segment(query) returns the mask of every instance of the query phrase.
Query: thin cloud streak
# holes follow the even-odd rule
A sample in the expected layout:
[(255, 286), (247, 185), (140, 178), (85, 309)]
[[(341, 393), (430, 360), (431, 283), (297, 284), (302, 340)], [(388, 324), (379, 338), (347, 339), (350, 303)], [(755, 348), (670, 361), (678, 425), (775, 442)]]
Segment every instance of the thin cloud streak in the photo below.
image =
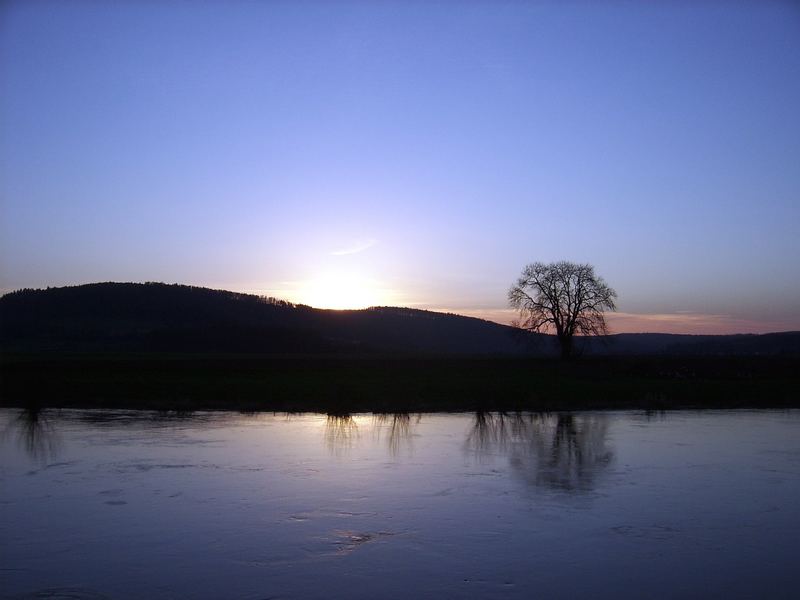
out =
[(331, 255), (336, 256), (350, 255), (362, 252), (377, 244), (377, 240), (370, 237), (369, 239), (357, 240), (351, 245), (335, 251), (331, 252)]
[[(743, 318), (725, 314), (712, 314), (683, 311), (677, 311), (673, 313), (631, 313), (621, 312), (607, 313), (606, 317), (611, 333), (660, 333), (683, 334), (707, 334), (766, 333), (790, 331), (797, 329), (791, 322), (779, 320), (760, 320)], [(510, 309), (430, 308), (438, 312), (449, 312), (496, 322), (508, 326), (517, 317), (517, 313)]]
[(767, 333), (789, 331), (797, 328), (792, 326), (791, 322), (779, 320), (760, 320), (744, 318), (726, 314), (711, 314), (681, 311), (673, 313), (665, 313), (643, 314), (619, 312), (608, 314), (609, 325), (613, 332), (641, 332), (664, 333), (706, 334)]

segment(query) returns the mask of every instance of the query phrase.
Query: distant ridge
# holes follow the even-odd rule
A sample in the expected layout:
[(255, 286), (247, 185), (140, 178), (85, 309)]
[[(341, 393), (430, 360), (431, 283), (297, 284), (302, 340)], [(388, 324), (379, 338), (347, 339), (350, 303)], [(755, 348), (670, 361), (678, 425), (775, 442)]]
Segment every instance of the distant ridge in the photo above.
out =
[[(525, 334), (511, 327), (471, 317), (406, 308), (378, 307), (361, 310), (323, 310), (261, 296), (175, 284), (109, 282), (38, 290), (24, 289), (0, 296), (0, 347), (5, 352), (77, 351), (100, 352), (168, 352), (298, 354), (408, 354), (556, 356), (551, 336)], [(619, 334), (585, 341), (580, 345), (585, 355), (800, 355), (800, 331), (770, 334), (719, 335)]]

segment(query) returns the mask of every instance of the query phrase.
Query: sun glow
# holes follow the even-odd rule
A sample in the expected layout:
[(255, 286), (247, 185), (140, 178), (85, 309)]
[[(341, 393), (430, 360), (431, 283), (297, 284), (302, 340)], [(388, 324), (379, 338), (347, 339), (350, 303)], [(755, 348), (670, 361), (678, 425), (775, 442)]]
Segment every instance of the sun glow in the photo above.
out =
[(376, 281), (351, 273), (326, 273), (310, 280), (301, 286), (298, 295), (298, 302), (317, 308), (336, 309), (357, 309), (390, 304), (390, 297), (387, 291)]

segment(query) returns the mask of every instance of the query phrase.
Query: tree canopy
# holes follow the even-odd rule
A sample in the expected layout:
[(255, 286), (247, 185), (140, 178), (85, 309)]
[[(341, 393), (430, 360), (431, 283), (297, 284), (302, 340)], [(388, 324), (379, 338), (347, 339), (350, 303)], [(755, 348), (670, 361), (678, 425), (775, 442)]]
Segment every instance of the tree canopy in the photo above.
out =
[(604, 312), (616, 309), (616, 292), (606, 284), (602, 278), (596, 275), (592, 265), (562, 261), (548, 264), (537, 262), (526, 266), (516, 283), (510, 289), (508, 295), (510, 305), (520, 313), (520, 318), (514, 325), (529, 331), (543, 333), (555, 333), (561, 346), (561, 356), (566, 359), (572, 355), (573, 335), (604, 335), (608, 333)]

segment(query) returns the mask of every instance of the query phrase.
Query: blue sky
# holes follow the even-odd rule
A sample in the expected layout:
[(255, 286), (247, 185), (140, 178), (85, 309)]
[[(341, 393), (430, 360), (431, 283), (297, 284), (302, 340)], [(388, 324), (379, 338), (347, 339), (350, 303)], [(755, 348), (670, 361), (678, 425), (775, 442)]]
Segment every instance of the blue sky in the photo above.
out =
[(407, 305), (509, 320), (505, 292), (527, 262), (563, 259), (591, 263), (620, 294), (616, 331), (764, 331), (800, 329), (800, 8), (791, 2), (39, 2), (5, 2), (0, 9), (0, 284), (1, 290), (113, 280), (179, 282), (275, 295), (320, 306)]

